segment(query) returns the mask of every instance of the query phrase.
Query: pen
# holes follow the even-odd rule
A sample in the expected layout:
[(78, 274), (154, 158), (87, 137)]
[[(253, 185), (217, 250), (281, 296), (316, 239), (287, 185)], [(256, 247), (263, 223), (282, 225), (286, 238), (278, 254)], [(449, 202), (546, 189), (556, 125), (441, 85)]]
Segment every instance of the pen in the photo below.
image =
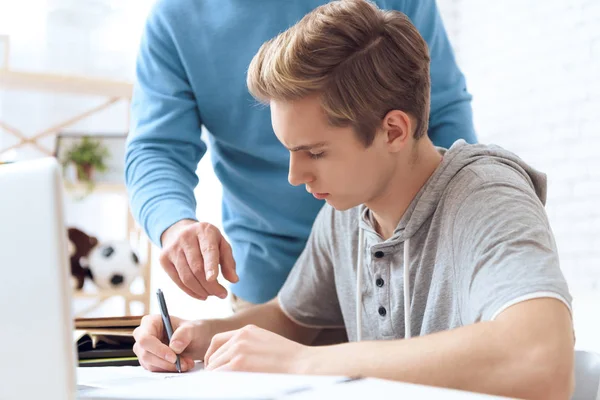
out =
[[(173, 333), (173, 331), (171, 323), (170, 318), (166, 304), (163, 293), (161, 289), (157, 289), (157, 294), (159, 305), (164, 326), (167, 333), (168, 339), (170, 343)], [(176, 358), (176, 367), (178, 372), (181, 373), (180, 357), (177, 353)]]

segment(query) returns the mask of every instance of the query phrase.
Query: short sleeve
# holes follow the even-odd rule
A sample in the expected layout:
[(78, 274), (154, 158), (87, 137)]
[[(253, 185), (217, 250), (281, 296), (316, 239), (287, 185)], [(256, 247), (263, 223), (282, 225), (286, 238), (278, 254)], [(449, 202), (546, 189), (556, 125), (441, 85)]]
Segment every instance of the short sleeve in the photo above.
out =
[(552, 297), (561, 301), (571, 310), (571, 297), (560, 267), (556, 244), (542, 203), (526, 180), (520, 177), (490, 183), (484, 180), (466, 198), (456, 216), (453, 231), (456, 273), (461, 281), (461, 315), (464, 324), (492, 320), (500, 313), (510, 306), (532, 298)]
[(300, 325), (315, 328), (338, 328), (345, 327), (336, 290), (334, 270), (332, 260), (332, 246), (331, 239), (335, 213), (332, 207), (325, 205), (320, 211), (314, 223), (305, 248), (298, 259), (278, 295), (279, 302), (284, 313), (292, 320)]

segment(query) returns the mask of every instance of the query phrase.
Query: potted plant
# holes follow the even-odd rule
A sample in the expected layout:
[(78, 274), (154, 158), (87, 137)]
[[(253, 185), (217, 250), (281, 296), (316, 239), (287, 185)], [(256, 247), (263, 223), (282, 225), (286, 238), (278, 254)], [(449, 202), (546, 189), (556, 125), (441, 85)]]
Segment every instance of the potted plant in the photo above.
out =
[(72, 146), (66, 153), (63, 160), (63, 168), (74, 164), (78, 181), (87, 184), (89, 191), (93, 188), (94, 171), (103, 172), (107, 170), (106, 159), (109, 155), (108, 149), (98, 140), (85, 136), (79, 143)]

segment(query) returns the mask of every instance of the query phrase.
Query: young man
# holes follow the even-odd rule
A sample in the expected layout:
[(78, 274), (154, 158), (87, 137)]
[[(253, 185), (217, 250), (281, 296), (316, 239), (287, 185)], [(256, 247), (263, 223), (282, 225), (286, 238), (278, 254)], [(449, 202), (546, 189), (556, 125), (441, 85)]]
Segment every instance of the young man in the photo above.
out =
[[(225, 319), (190, 322), (174, 318), (176, 330), (168, 347), (165, 343), (160, 316), (146, 317), (135, 333), (135, 350), (143, 366), (153, 371), (174, 370), (175, 353), (181, 353), (186, 371), (195, 359), (203, 359), (207, 369), (369, 376), (524, 398), (568, 399), (573, 387), (573, 335), (570, 311), (571, 297), (559, 267), (556, 248), (544, 210), (546, 178), (514, 155), (496, 146), (470, 145), (458, 140), (448, 151), (434, 146), (426, 134), (429, 109), (429, 57), (426, 43), (404, 14), (382, 10), (363, 0), (347, 0), (321, 6), (261, 48), (249, 67), (248, 85), (253, 96), (269, 104), (276, 137), (290, 150), (289, 182), (328, 202), (319, 213), (307, 244), (276, 300)], [(345, 328), (351, 343), (316, 347), (308, 346), (323, 328)]]
[[(286, 181), (289, 154), (273, 134), (268, 108), (257, 106), (247, 90), (245, 75), (250, 61), (262, 44), (293, 25), (309, 12), (330, 0), (158, 0), (149, 15), (141, 42), (136, 71), (136, 82), (132, 102), (132, 122), (126, 157), (126, 181), (133, 215), (155, 244), (161, 247), (160, 263), (172, 280), (188, 295), (203, 300), (212, 295), (226, 298), (227, 290), (216, 280), (220, 274), (230, 282), (234, 308), (267, 302), (276, 296), (306, 244), (314, 220), (323, 204), (301, 188), (290, 186)], [(435, 0), (375, 0), (382, 8), (404, 11), (428, 42), (431, 55), (431, 111), (428, 134), (434, 144), (445, 148), (461, 138), (471, 143), (477, 142), (472, 120), (471, 99), (463, 75), (456, 63)], [(223, 232), (211, 224), (197, 219), (194, 189), (198, 182), (196, 170), (207, 149), (206, 140), (210, 142), (212, 162), (215, 173), (223, 187), (222, 221)], [(216, 195), (209, 191), (198, 194), (204, 198)], [(206, 127), (205, 141), (201, 137), (201, 127)]]

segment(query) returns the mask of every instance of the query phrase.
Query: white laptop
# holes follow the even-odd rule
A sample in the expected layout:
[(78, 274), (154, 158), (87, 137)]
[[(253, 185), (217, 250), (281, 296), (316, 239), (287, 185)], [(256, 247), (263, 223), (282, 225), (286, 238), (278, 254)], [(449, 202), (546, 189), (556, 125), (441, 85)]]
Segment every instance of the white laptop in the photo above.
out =
[(69, 265), (67, 251), (67, 233), (64, 223), (62, 184), (60, 167), (54, 157), (0, 165), (0, 303), (1, 307), (0, 352), (0, 399), (74, 399), (76, 394), (76, 352), (72, 338), (73, 326), (71, 310), (71, 294)]

